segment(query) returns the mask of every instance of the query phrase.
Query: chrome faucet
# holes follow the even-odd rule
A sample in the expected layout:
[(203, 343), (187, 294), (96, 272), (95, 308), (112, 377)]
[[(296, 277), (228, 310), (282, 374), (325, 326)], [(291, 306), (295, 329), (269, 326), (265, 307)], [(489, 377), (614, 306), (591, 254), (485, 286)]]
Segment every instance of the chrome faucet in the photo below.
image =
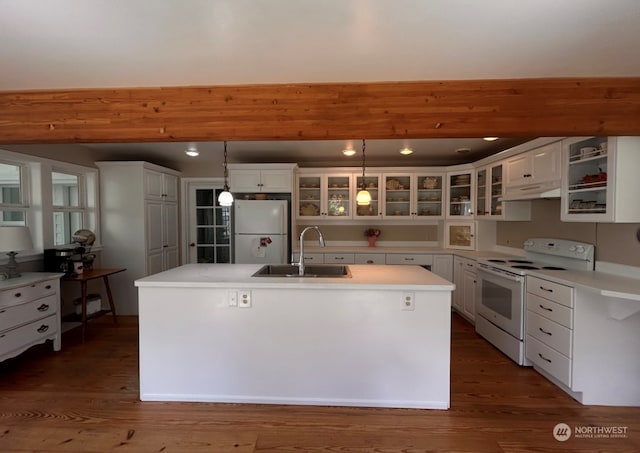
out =
[(298, 276), (304, 276), (305, 267), (304, 258), (304, 237), (305, 233), (309, 230), (313, 230), (317, 231), (319, 238), (319, 243), (320, 247), (325, 247), (325, 244), (323, 236), (318, 226), (309, 226), (305, 228), (300, 234), (299, 245), (299, 260), (298, 264), (299, 272)]

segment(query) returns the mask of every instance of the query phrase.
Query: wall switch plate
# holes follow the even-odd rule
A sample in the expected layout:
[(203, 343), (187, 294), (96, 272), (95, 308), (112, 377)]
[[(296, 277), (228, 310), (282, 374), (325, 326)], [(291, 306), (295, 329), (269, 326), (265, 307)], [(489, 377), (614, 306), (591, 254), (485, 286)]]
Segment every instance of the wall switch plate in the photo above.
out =
[(415, 306), (415, 293), (413, 292), (405, 292), (403, 293), (402, 294), (402, 308), (400, 309), (407, 311), (407, 310), (412, 311), (414, 310)]
[(237, 291), (228, 291), (227, 294), (227, 303), (229, 307), (236, 307), (238, 304), (238, 295)]
[(240, 308), (250, 308), (251, 306), (251, 291), (249, 290), (240, 290), (239, 293), (239, 299), (238, 304)]

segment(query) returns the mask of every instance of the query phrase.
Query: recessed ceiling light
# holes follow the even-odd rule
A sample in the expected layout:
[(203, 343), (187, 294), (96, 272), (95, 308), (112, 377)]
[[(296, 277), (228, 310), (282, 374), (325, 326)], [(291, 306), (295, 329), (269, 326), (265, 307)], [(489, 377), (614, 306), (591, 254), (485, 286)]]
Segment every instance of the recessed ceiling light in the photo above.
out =
[(185, 151), (185, 154), (191, 157), (195, 157), (199, 155), (199, 152), (194, 148), (190, 148)]
[(403, 155), (409, 155), (413, 153), (413, 150), (407, 147), (405, 147), (398, 152)]
[(484, 137), (483, 139), (486, 141), (494, 141), (499, 139), (499, 137)]
[(352, 149), (344, 149), (342, 152), (345, 156), (350, 157), (355, 155), (356, 153), (356, 151)]
[(460, 148), (455, 150), (456, 153), (465, 154), (470, 152), (472, 150), (469, 148)]

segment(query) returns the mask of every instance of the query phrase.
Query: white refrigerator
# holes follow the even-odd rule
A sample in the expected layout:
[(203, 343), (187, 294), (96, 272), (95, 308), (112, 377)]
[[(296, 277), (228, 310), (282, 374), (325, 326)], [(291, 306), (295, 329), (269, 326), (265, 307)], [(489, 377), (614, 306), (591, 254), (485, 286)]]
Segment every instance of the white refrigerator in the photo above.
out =
[(288, 262), (289, 247), (288, 234), (288, 200), (235, 200), (234, 205), (234, 262), (240, 264), (279, 264)]

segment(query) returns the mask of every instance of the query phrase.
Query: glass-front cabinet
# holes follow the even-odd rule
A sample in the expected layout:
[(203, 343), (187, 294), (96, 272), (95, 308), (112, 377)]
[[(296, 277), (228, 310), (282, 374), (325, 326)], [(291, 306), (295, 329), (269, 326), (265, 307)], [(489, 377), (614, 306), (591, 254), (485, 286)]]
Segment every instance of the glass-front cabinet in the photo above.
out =
[(413, 203), (412, 192), (414, 180), (414, 175), (410, 173), (396, 173), (392, 174), (383, 174), (384, 189), (383, 216), (389, 218), (410, 218), (413, 214), (412, 205)]
[(461, 218), (463, 217), (472, 218), (474, 214), (473, 208), (474, 192), (474, 170), (467, 170), (465, 171), (447, 173), (448, 183), (447, 217)]
[(342, 174), (299, 174), (297, 178), (297, 183), (298, 197), (297, 201), (298, 207), (298, 217), (305, 219), (321, 218), (326, 219), (338, 218), (343, 219), (352, 217), (351, 210), (352, 191), (351, 178), (351, 173), (346, 173)]
[(418, 173), (416, 176), (416, 199), (414, 212), (415, 216), (425, 218), (439, 218), (443, 217), (444, 187), (444, 178), (442, 174), (422, 174)]
[(567, 138), (563, 143), (563, 154), (565, 166), (565, 176), (562, 181), (562, 202), (561, 220), (566, 221), (615, 222), (640, 222), (640, 205), (637, 198), (640, 191), (640, 137), (599, 137)]
[(472, 250), (475, 249), (475, 235), (476, 223), (472, 221), (468, 222), (445, 222), (445, 248)]
[[(382, 218), (382, 213), (380, 195), (381, 195), (380, 184), (381, 175), (365, 173), (364, 180), (362, 174), (354, 176), (353, 188), (355, 194), (353, 197), (354, 201), (353, 218)], [(371, 200), (370, 204), (366, 206), (362, 205), (359, 206), (355, 201), (356, 196), (363, 186), (363, 180), (364, 182), (364, 186), (371, 196)]]

